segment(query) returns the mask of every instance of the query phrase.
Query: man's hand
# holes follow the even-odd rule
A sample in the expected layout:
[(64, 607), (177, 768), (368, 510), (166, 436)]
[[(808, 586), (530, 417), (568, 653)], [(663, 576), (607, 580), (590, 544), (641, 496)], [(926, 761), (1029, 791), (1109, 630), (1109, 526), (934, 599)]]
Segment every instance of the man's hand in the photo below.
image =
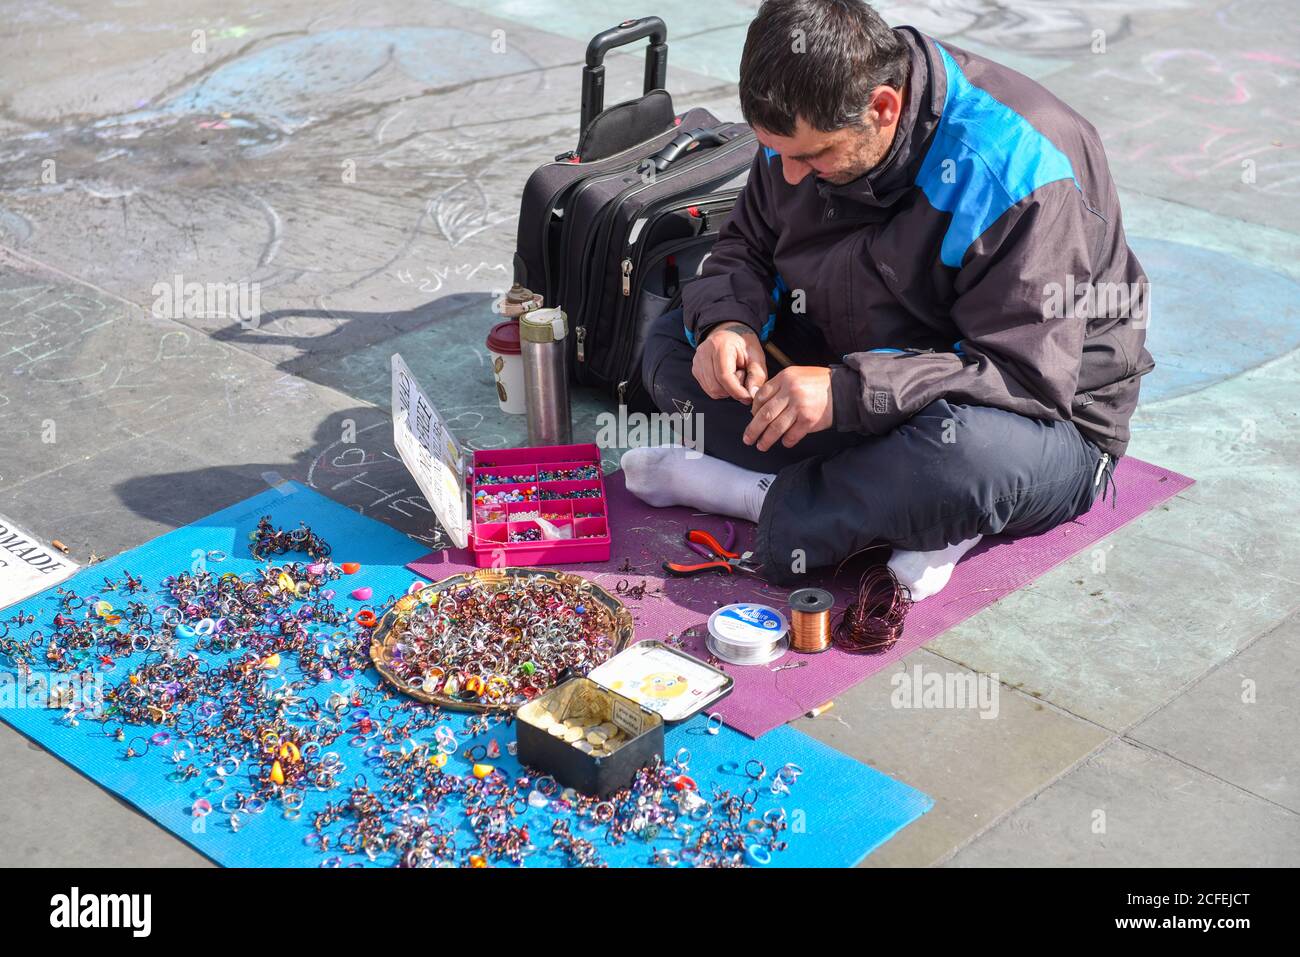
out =
[(830, 368), (817, 366), (791, 366), (781, 371), (755, 394), (751, 411), (752, 419), (743, 436), (745, 443), (767, 452), (779, 438), (786, 448), (793, 447), (808, 434), (830, 428), (833, 420)]
[(694, 354), (692, 374), (707, 395), (715, 399), (730, 397), (749, 406), (754, 395), (767, 381), (766, 361), (761, 342), (752, 329), (738, 321), (721, 324), (709, 332)]

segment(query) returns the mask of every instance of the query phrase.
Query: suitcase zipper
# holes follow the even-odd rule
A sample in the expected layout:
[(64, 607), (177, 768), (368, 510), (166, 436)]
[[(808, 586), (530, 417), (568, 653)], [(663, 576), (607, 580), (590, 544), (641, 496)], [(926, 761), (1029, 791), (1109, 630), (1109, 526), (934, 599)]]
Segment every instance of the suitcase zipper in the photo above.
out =
[[(657, 176), (653, 182), (624, 191), (612, 200), (615, 212), (625, 198), (643, 189), (656, 185), (658, 181), (687, 170), (703, 165), (713, 158), (733, 151), (736, 146), (753, 138), (753, 131), (744, 131), (724, 146), (698, 152), (705, 158), (703, 162), (686, 163), (678, 168)], [(588, 187), (596, 184), (605, 182), (638, 170), (642, 167), (647, 157), (641, 154), (631, 162), (605, 172), (592, 175), (571, 186), (572, 193), (565, 202), (565, 210), (572, 210)], [(568, 291), (564, 281), (567, 277), (567, 269), (558, 277), (551, 305), (563, 306)], [(570, 215), (562, 226), (559, 249), (567, 251), (572, 232), (569, 224), (576, 220)], [(550, 275), (549, 243), (543, 246), (543, 272)], [(583, 278), (579, 265), (579, 286)]]
[[(639, 264), (631, 257), (626, 257), (621, 261), (622, 294), (625, 299), (632, 295), (632, 276)], [(649, 232), (654, 222), (663, 216), (704, 205), (698, 202), (693, 202), (682, 205), (666, 207), (646, 219), (642, 232)], [(697, 215), (701, 222), (700, 232), (676, 242), (689, 244), (693, 240), (701, 236), (716, 235), (716, 231), (709, 230), (708, 225), (709, 211), (702, 211)], [(644, 244), (637, 248), (636, 254), (638, 261), (645, 248)], [(714, 194), (720, 198), (728, 194)]]
[[(590, 176), (574, 186), (565, 204), (566, 211), (572, 212), (582, 196), (589, 187), (622, 176), (635, 169), (635, 165), (607, 173)], [(556, 280), (552, 304), (562, 308), (566, 292), (567, 269), (563, 269)], [(559, 250), (567, 251), (572, 232), (572, 225), (576, 220), (574, 216), (568, 214), (562, 223)], [(549, 272), (549, 243), (544, 258), (544, 271)]]
[[(742, 190), (738, 188), (708, 195), (702, 199), (698, 197), (667, 203), (647, 218), (640, 235), (649, 236), (654, 222), (659, 217), (695, 207), (700, 207), (702, 211), (701, 218), (703, 224), (708, 224), (708, 212), (731, 211)], [(647, 254), (647, 246), (641, 243), (635, 253), (636, 259), (632, 271), (638, 274), (650, 275), (653, 271), (653, 265), (711, 236), (716, 241), (719, 230), (709, 230), (706, 225), (700, 232), (691, 237), (662, 245), (648, 263), (639, 262)], [(618, 369), (624, 369), (631, 360), (636, 336), (628, 336), (619, 358)], [(622, 304), (618, 321), (624, 321), (626, 310), (631, 310), (634, 316), (638, 298), (630, 293), (626, 296), (633, 301)], [(675, 302), (681, 298), (681, 285), (671, 302)]]
[[(655, 256), (646, 263), (646, 275), (652, 274), (654, 265), (670, 256), (699, 243), (710, 236), (716, 241), (717, 231), (709, 233), (701, 233), (689, 238), (666, 244), (658, 250)], [(636, 335), (629, 335), (624, 337), (623, 347), (620, 351), (618, 368), (624, 368), (630, 360), (635, 343)], [(636, 302), (634, 298), (625, 308), (635, 310)]]
[[(603, 182), (637, 170), (644, 162), (644, 144), (638, 144), (611, 156), (594, 162), (600, 165), (627, 155), (631, 157), (629, 161), (594, 171), (581, 179), (567, 184), (553, 194), (547, 204), (547, 229), (554, 216), (557, 202), (566, 192), (570, 194), (565, 201), (565, 208), (571, 208), (586, 188), (598, 182)], [(562, 275), (556, 279), (556, 286), (553, 291), (548, 288), (546, 306), (562, 306)], [(548, 281), (551, 273), (550, 258), (550, 244), (543, 235), (543, 272)], [(560, 249), (565, 249), (570, 230), (565, 222), (561, 227)], [(558, 160), (549, 165), (572, 165)]]
[[(644, 158), (645, 143), (639, 143), (606, 157), (590, 162), (597, 168), (583, 178), (563, 185), (553, 193), (545, 205), (541, 241), (543, 286), (544, 304), (551, 307), (560, 305), (558, 298), (558, 284), (555, 290), (550, 289), (550, 276), (551, 270), (549, 233), (556, 208), (556, 204), (560, 197), (593, 177), (625, 172), (638, 167)], [(653, 137), (651, 141), (663, 137), (665, 146), (680, 132), (680, 122), (689, 114), (689, 110), (677, 117), (678, 121), (673, 128)], [(574, 165), (557, 158), (544, 166), (561, 166), (570, 167)], [(577, 151), (571, 150), (559, 155), (565, 157), (572, 155)], [(626, 157), (627, 161), (619, 163)], [(617, 165), (605, 166), (612, 163)]]
[[(569, 194), (569, 198), (565, 202), (565, 207), (570, 207), (577, 192), (585, 184), (595, 179), (623, 173), (635, 167), (631, 164), (626, 164), (609, 171), (597, 171), (576, 181), (568, 183), (553, 194), (545, 205), (546, 213), (542, 230), (542, 255), (543, 277), (545, 287), (542, 291), (545, 305), (553, 306), (558, 305), (560, 278), (556, 276), (552, 290), (551, 245), (549, 234), (556, 216), (557, 204), (564, 195)], [(561, 222), (561, 244), (567, 234), (567, 223)]]
[[(701, 229), (691, 239), (710, 234), (716, 235), (716, 231), (710, 231), (708, 225), (710, 212), (716, 212), (722, 209), (730, 212), (741, 192), (740, 188), (707, 195), (704, 199), (686, 200), (668, 204), (646, 217), (640, 235), (649, 235), (656, 221), (663, 216), (696, 208), (700, 209)], [(628, 297), (631, 291), (629, 277), (640, 268), (640, 260), (645, 254), (647, 247), (645, 243), (637, 243), (633, 255), (623, 259), (624, 271), (623, 295)]]
[[(690, 206), (705, 205), (706, 203), (697, 198), (690, 201), (680, 202), (664, 206), (648, 219), (643, 227), (643, 231), (649, 229), (652, 221), (659, 216), (669, 212), (684, 210)], [(628, 257), (623, 259), (621, 263), (622, 292), (625, 297), (631, 295), (631, 276), (636, 267), (632, 259)], [(606, 214), (606, 222), (612, 221), (623, 201), (641, 190), (657, 184), (658, 182), (635, 188), (622, 194), (613, 201), (614, 208)], [(717, 197), (730, 198), (733, 202), (741, 191), (737, 189), (718, 194), (707, 195), (707, 200)], [(587, 303), (592, 303), (594, 293), (598, 296), (599, 290), (594, 288), (599, 274), (590, 278)], [(579, 344), (585, 337), (587, 330), (585, 321), (575, 327)], [(600, 248), (601, 230), (597, 230), (594, 236), (593, 248)], [(579, 350), (577, 361), (585, 364), (585, 350)], [(584, 250), (583, 262), (589, 262), (595, 257), (587, 255)], [(714, 179), (728, 179), (734, 176), (733, 172)], [(688, 168), (684, 167), (678, 172), (685, 172)], [(700, 188), (707, 188), (708, 184), (704, 183)]]
[[(605, 226), (611, 224), (616, 218), (619, 210), (625, 202), (637, 194), (658, 185), (665, 180), (682, 173), (688, 172), (713, 160), (733, 153), (750, 144), (754, 138), (754, 134), (750, 131), (740, 135), (724, 146), (703, 153), (704, 161), (673, 169), (656, 177), (654, 181), (624, 191), (612, 200), (610, 207), (603, 217), (604, 221), (596, 233), (596, 249), (600, 248), (600, 239), (605, 233)], [(700, 185), (700, 189), (708, 189), (710, 182), (723, 182), (735, 176), (740, 171), (736, 170), (722, 174)], [(576, 328), (586, 332), (586, 317)], [(587, 308), (590, 309), (590, 294), (592, 290), (588, 288)], [(585, 261), (595, 258), (583, 256)], [(690, 205), (697, 205), (701, 201), (697, 200)], [(587, 286), (594, 285), (594, 281)]]

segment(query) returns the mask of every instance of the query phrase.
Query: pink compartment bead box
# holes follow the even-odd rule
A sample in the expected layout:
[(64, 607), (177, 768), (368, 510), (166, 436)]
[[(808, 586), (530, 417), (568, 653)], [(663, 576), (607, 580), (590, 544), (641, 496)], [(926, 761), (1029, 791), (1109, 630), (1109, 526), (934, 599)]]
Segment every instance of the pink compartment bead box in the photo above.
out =
[(477, 567), (559, 564), (608, 561), (611, 554), (611, 538), (599, 448), (594, 444), (567, 445), (475, 451), (473, 455), (471, 495), (472, 510), (469, 546)]

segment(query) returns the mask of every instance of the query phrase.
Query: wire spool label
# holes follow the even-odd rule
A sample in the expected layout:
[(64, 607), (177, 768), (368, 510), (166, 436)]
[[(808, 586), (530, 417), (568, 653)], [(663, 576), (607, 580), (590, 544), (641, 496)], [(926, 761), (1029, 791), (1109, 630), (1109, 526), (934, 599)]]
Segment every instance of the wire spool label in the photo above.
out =
[(786, 618), (777, 610), (765, 605), (739, 603), (718, 608), (709, 618), (709, 638), (706, 643), (711, 653), (722, 660), (741, 665), (763, 664), (783, 655), (788, 645), (787, 635), (789, 628)]
[(757, 642), (769, 643), (779, 638), (786, 630), (785, 620), (779, 612), (767, 606), (748, 604), (733, 604), (719, 610), (712, 624), (718, 636), (730, 641), (742, 643)]

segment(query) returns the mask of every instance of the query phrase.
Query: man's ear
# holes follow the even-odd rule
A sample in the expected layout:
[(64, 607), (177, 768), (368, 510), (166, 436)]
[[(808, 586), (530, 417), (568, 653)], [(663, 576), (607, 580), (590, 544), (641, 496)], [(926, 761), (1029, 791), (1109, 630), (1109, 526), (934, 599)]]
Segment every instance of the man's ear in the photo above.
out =
[(902, 109), (902, 91), (884, 84), (875, 88), (872, 92), (866, 116), (867, 120), (878, 128), (894, 126), (900, 118)]

